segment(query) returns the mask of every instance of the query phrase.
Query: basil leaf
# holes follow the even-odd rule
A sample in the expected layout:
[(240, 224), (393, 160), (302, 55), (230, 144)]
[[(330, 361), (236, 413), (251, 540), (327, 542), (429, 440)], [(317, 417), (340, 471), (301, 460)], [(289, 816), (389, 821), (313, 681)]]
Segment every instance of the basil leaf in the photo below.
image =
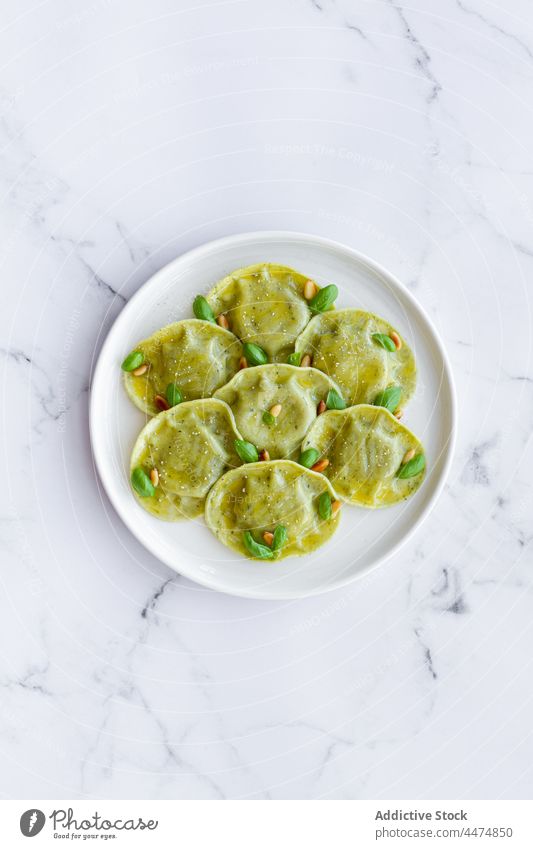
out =
[(183, 401), (183, 395), (179, 387), (174, 383), (168, 383), (165, 394), (166, 399), (171, 407), (175, 406)]
[(198, 294), (193, 301), (193, 310), (194, 314), (197, 319), (203, 320), (215, 323), (215, 318), (212, 310), (204, 296)]
[(325, 492), (319, 497), (318, 506), (318, 512), (320, 517), (324, 520), (330, 520), (332, 513), (332, 506), (331, 497), (329, 492)]
[(326, 405), (327, 409), (332, 410), (342, 410), (346, 408), (346, 403), (342, 397), (335, 390), (331, 389), (328, 392), (326, 400)]
[(248, 463), (257, 462), (259, 458), (259, 455), (256, 447), (251, 443), (244, 440), (235, 439), (234, 442), (235, 451), (244, 463)]
[(138, 467), (133, 470), (131, 477), (131, 483), (136, 492), (142, 497), (151, 497), (155, 495), (155, 489), (149, 477), (142, 468)]
[(130, 372), (140, 367), (144, 362), (144, 354), (139, 351), (133, 351), (125, 358), (121, 365), (122, 370), (126, 372)]
[(302, 452), (299, 459), (299, 464), (307, 468), (311, 468), (317, 461), (319, 457), (319, 453), (316, 449), (311, 447)]
[(338, 288), (333, 283), (319, 290), (309, 302), (308, 305), (310, 309), (313, 313), (320, 313), (325, 311), (330, 308), (338, 296)]
[(424, 454), (418, 454), (405, 464), (401, 466), (396, 476), (401, 479), (407, 479), (419, 474), (424, 470), (426, 463)]
[(262, 420), (265, 425), (271, 426), (275, 423), (276, 419), (275, 418), (269, 411), (265, 411), (262, 416)]
[(391, 385), (377, 395), (374, 400), (373, 404), (376, 406), (384, 407), (392, 413), (397, 409), (401, 396), (401, 387), (397, 386)]
[(278, 551), (284, 546), (287, 541), (288, 535), (287, 528), (282, 525), (278, 525), (275, 529), (271, 549), (273, 551)]
[(268, 361), (268, 357), (265, 351), (260, 346), (253, 343), (244, 343), (243, 348), (243, 353), (249, 365), (255, 366), (256, 365), (265, 365)]
[(243, 535), (243, 541), (247, 549), (252, 556), (259, 559), (273, 559), (275, 553), (268, 546), (257, 543), (250, 531), (245, 531)]
[(300, 366), (300, 363), (302, 358), (302, 354), (301, 352), (297, 352), (295, 351), (289, 355), (287, 359), (287, 363), (292, 365), (295, 366)]
[(388, 335), (380, 333), (372, 333), (372, 339), (382, 347), (390, 352), (396, 352), (396, 347), (392, 339)]

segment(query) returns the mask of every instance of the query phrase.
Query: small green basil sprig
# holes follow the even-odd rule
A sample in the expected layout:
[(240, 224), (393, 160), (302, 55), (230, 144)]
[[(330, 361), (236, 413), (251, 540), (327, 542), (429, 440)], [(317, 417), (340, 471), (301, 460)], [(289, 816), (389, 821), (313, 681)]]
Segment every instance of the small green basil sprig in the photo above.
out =
[(243, 535), (243, 541), (246, 548), (253, 557), (260, 559), (273, 559), (275, 555), (274, 551), (269, 547), (256, 541), (250, 531), (245, 531)]
[(326, 406), (328, 410), (344, 410), (347, 405), (345, 400), (333, 389), (329, 389), (326, 399)]
[(133, 487), (140, 497), (153, 497), (155, 494), (155, 489), (149, 477), (141, 467), (136, 467), (131, 474), (131, 482)]
[(270, 546), (257, 542), (250, 531), (245, 531), (243, 535), (243, 542), (248, 551), (255, 557), (259, 559), (273, 559), (287, 542), (288, 536), (288, 532), (286, 527), (282, 525), (278, 525), (275, 529), (273, 535), (272, 545)]
[(288, 532), (286, 527), (282, 525), (278, 525), (274, 530), (273, 539), (272, 543), (271, 550), (275, 552), (279, 551), (286, 544), (288, 537)]
[(169, 383), (166, 388), (165, 395), (167, 401), (171, 408), (183, 402), (183, 395), (181, 389), (174, 383)]
[(390, 352), (396, 352), (396, 347), (391, 337), (385, 334), (379, 333), (372, 334), (372, 339), (378, 344), (385, 349)]
[(330, 494), (326, 491), (319, 496), (318, 507), (318, 512), (321, 519), (326, 520), (330, 520), (332, 513), (332, 500)]
[(401, 396), (401, 387), (397, 386), (391, 385), (378, 394), (375, 398), (373, 403), (375, 406), (384, 407), (392, 413), (397, 409)]
[(243, 353), (248, 365), (254, 366), (268, 364), (268, 357), (265, 351), (258, 345), (254, 343), (244, 343), (243, 348)]
[(209, 304), (204, 296), (198, 294), (193, 301), (193, 311), (196, 318), (202, 320), (207, 321), (212, 323), (216, 323), (214, 314)]
[(244, 463), (251, 463), (259, 461), (259, 454), (255, 445), (245, 440), (235, 439), (234, 442), (235, 451)]
[(299, 459), (298, 463), (306, 468), (310, 468), (316, 463), (320, 456), (318, 450), (312, 447), (310, 447), (301, 453)]
[(126, 372), (131, 372), (138, 368), (143, 364), (145, 359), (144, 354), (140, 351), (133, 351), (125, 357), (121, 365), (122, 370)]
[(418, 454), (406, 463), (401, 466), (397, 473), (397, 477), (401, 479), (407, 479), (415, 476), (421, 473), (425, 469), (426, 463), (424, 454)]

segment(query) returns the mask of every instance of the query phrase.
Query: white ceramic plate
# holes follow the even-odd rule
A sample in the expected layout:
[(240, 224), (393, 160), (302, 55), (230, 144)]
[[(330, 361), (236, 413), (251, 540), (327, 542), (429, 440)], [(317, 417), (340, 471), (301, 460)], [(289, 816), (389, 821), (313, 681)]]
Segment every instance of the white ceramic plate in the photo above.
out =
[[(347, 584), (397, 552), (426, 517), (443, 486), (453, 453), (456, 407), (451, 368), (434, 326), (414, 298), (391, 274), (360, 253), (335, 242), (310, 235), (287, 232), (257, 232), (216, 240), (181, 256), (154, 275), (126, 305), (106, 338), (93, 376), (90, 409), (90, 428), (94, 457), (104, 488), (122, 520), (136, 537), (152, 554), (181, 574), (205, 586), (236, 595), (268, 599), (297, 598), (330, 590)], [(375, 511), (344, 506), (339, 529), (330, 541), (313, 554), (272, 563), (250, 562), (227, 549), (209, 532), (202, 519), (169, 523), (157, 520), (138, 506), (129, 488), (129, 456), (137, 435), (146, 419), (128, 399), (122, 385), (120, 363), (138, 341), (170, 322), (192, 316), (191, 306), (195, 294), (206, 293), (215, 282), (237, 268), (264, 261), (286, 264), (314, 278), (320, 284), (335, 283), (339, 288), (338, 308), (354, 306), (380, 314), (400, 330), (414, 351), (418, 368), (418, 393), (407, 407), (403, 422), (421, 438), (426, 448), (428, 471), (425, 482), (413, 498), (394, 507)]]

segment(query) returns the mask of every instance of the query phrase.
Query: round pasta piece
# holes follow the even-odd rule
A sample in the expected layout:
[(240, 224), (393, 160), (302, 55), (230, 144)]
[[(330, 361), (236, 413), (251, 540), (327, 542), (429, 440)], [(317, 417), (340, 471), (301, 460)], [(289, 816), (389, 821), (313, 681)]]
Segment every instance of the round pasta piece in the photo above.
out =
[(217, 283), (207, 296), (207, 300), (215, 315), (224, 314), (228, 320), (230, 328), (242, 341), (259, 345), (266, 353), (270, 362), (285, 361), (289, 353), (293, 350), (296, 338), (310, 320), (311, 313), (303, 293), (305, 285), (309, 278), (290, 268), (276, 264), (264, 263), (239, 269)]
[[(280, 460), (247, 464), (226, 473), (212, 488), (206, 501), (205, 516), (208, 526), (223, 544), (248, 558), (266, 560), (281, 559), (291, 555), (303, 555), (315, 550), (330, 538), (338, 526), (339, 512), (335, 508), (336, 496), (329, 482), (322, 475), (308, 470), (291, 461)], [(274, 553), (263, 534), (284, 537), (280, 548)], [(283, 527), (285, 532), (275, 531)]]
[[(153, 418), (143, 428), (136, 441), (131, 457), (132, 488), (140, 504), (149, 512), (161, 519), (171, 521), (202, 515), (207, 493), (216, 480), (229, 468), (238, 466), (241, 461), (235, 451), (234, 440), (240, 438), (231, 410), (223, 401), (215, 398), (181, 403)], [(142, 472), (149, 481), (151, 473), (156, 482), (151, 495), (140, 494), (134, 482), (134, 474), (139, 475), (144, 480)]]
[[(296, 341), (296, 351), (310, 355), (314, 366), (327, 374), (338, 383), (345, 399), (351, 404), (373, 403), (380, 392), (392, 385), (399, 386), (401, 390), (400, 405), (404, 405), (414, 393), (416, 382), (416, 367), (413, 353), (394, 328), (383, 319), (371, 313), (353, 309), (344, 309), (321, 314), (312, 319)], [(396, 337), (400, 347), (396, 347), (392, 337)]]
[(385, 408), (368, 405), (359, 405), (340, 411), (329, 411), (320, 416), (310, 429), (302, 446), (302, 451), (314, 447), (321, 458), (326, 458), (329, 462), (323, 473), (331, 482), (340, 498), (352, 504), (372, 508), (384, 507), (392, 505), (411, 496), (421, 486), (425, 473), (425, 460), (423, 447), (419, 440), (389, 412)]
[(187, 319), (166, 326), (138, 344), (135, 349), (143, 355), (143, 364), (149, 367), (137, 377), (133, 371), (124, 372), (125, 388), (134, 404), (149, 415), (155, 415), (163, 409), (156, 401), (157, 395), (166, 400), (167, 388), (172, 383), (179, 389), (185, 401), (209, 397), (238, 371), (243, 346), (234, 334), (211, 322), (194, 319)]
[(313, 368), (302, 368), (284, 364), (271, 364), (252, 368), (246, 368), (236, 374), (230, 382), (215, 393), (215, 397), (223, 399), (232, 409), (238, 428), (245, 439), (251, 442), (260, 450), (267, 450), (271, 459), (297, 459), (302, 441), (310, 426), (317, 416), (317, 406), (320, 401), (326, 401), (330, 389), (339, 394), (339, 388), (327, 375)]

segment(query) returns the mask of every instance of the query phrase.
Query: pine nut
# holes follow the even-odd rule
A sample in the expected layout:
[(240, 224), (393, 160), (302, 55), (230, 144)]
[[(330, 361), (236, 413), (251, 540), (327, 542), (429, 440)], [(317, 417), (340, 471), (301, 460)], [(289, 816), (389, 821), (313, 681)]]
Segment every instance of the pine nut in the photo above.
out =
[(248, 364), (246, 359), (244, 356), (240, 358), (239, 363), (239, 369), (241, 370), (245, 368), (247, 368)]
[(318, 405), (317, 408), (317, 415), (320, 415), (325, 412), (327, 408), (326, 406), (326, 402), (323, 400), (321, 400)]
[(395, 346), (396, 350), (400, 350), (402, 346), (402, 342), (397, 332), (393, 331), (388, 335), (393, 342)]
[(316, 284), (311, 280), (307, 280), (304, 286), (303, 292), (305, 300), (311, 300), (317, 292), (318, 288)]
[(216, 321), (218, 325), (224, 329), (229, 329), (229, 324), (228, 320), (224, 314), (221, 314), (217, 316)]
[(404, 465), (408, 463), (415, 455), (415, 449), (411, 448), (413, 449), (408, 450), (404, 456), (402, 460), (402, 465)]
[(259, 454), (259, 460), (262, 461), (269, 461), (270, 457), (269, 452), (265, 449), (263, 449)]
[(282, 405), (280, 404), (276, 404), (271, 407), (269, 411), (271, 415), (276, 419), (279, 415), (282, 409)]
[(301, 367), (310, 367), (312, 363), (312, 359), (310, 355), (309, 354), (305, 354), (302, 358), (300, 364)]
[(338, 500), (334, 500), (331, 505), (332, 513), (333, 516), (337, 514), (341, 507), (342, 506), (340, 501)]
[(158, 469), (153, 468), (150, 473), (150, 478), (151, 482), (154, 487), (157, 487), (159, 482), (159, 474), (157, 470)]
[(329, 460), (330, 459), (324, 458), (315, 463), (312, 467), (311, 465), (311, 470), (317, 472), (321, 472), (326, 469), (329, 465)]
[(263, 534), (263, 539), (267, 545), (271, 547), (274, 537), (273, 533), (266, 531)]
[(170, 405), (165, 397), (161, 395), (156, 395), (154, 401), (157, 408), (162, 411), (170, 410)]
[(132, 374), (137, 377), (137, 376), (141, 376), (147, 372), (149, 367), (147, 363), (145, 363), (140, 366), (132, 371)]
[(401, 409), (397, 409), (394, 413), (394, 416), (399, 420), (403, 417), (404, 413), (405, 412)]

